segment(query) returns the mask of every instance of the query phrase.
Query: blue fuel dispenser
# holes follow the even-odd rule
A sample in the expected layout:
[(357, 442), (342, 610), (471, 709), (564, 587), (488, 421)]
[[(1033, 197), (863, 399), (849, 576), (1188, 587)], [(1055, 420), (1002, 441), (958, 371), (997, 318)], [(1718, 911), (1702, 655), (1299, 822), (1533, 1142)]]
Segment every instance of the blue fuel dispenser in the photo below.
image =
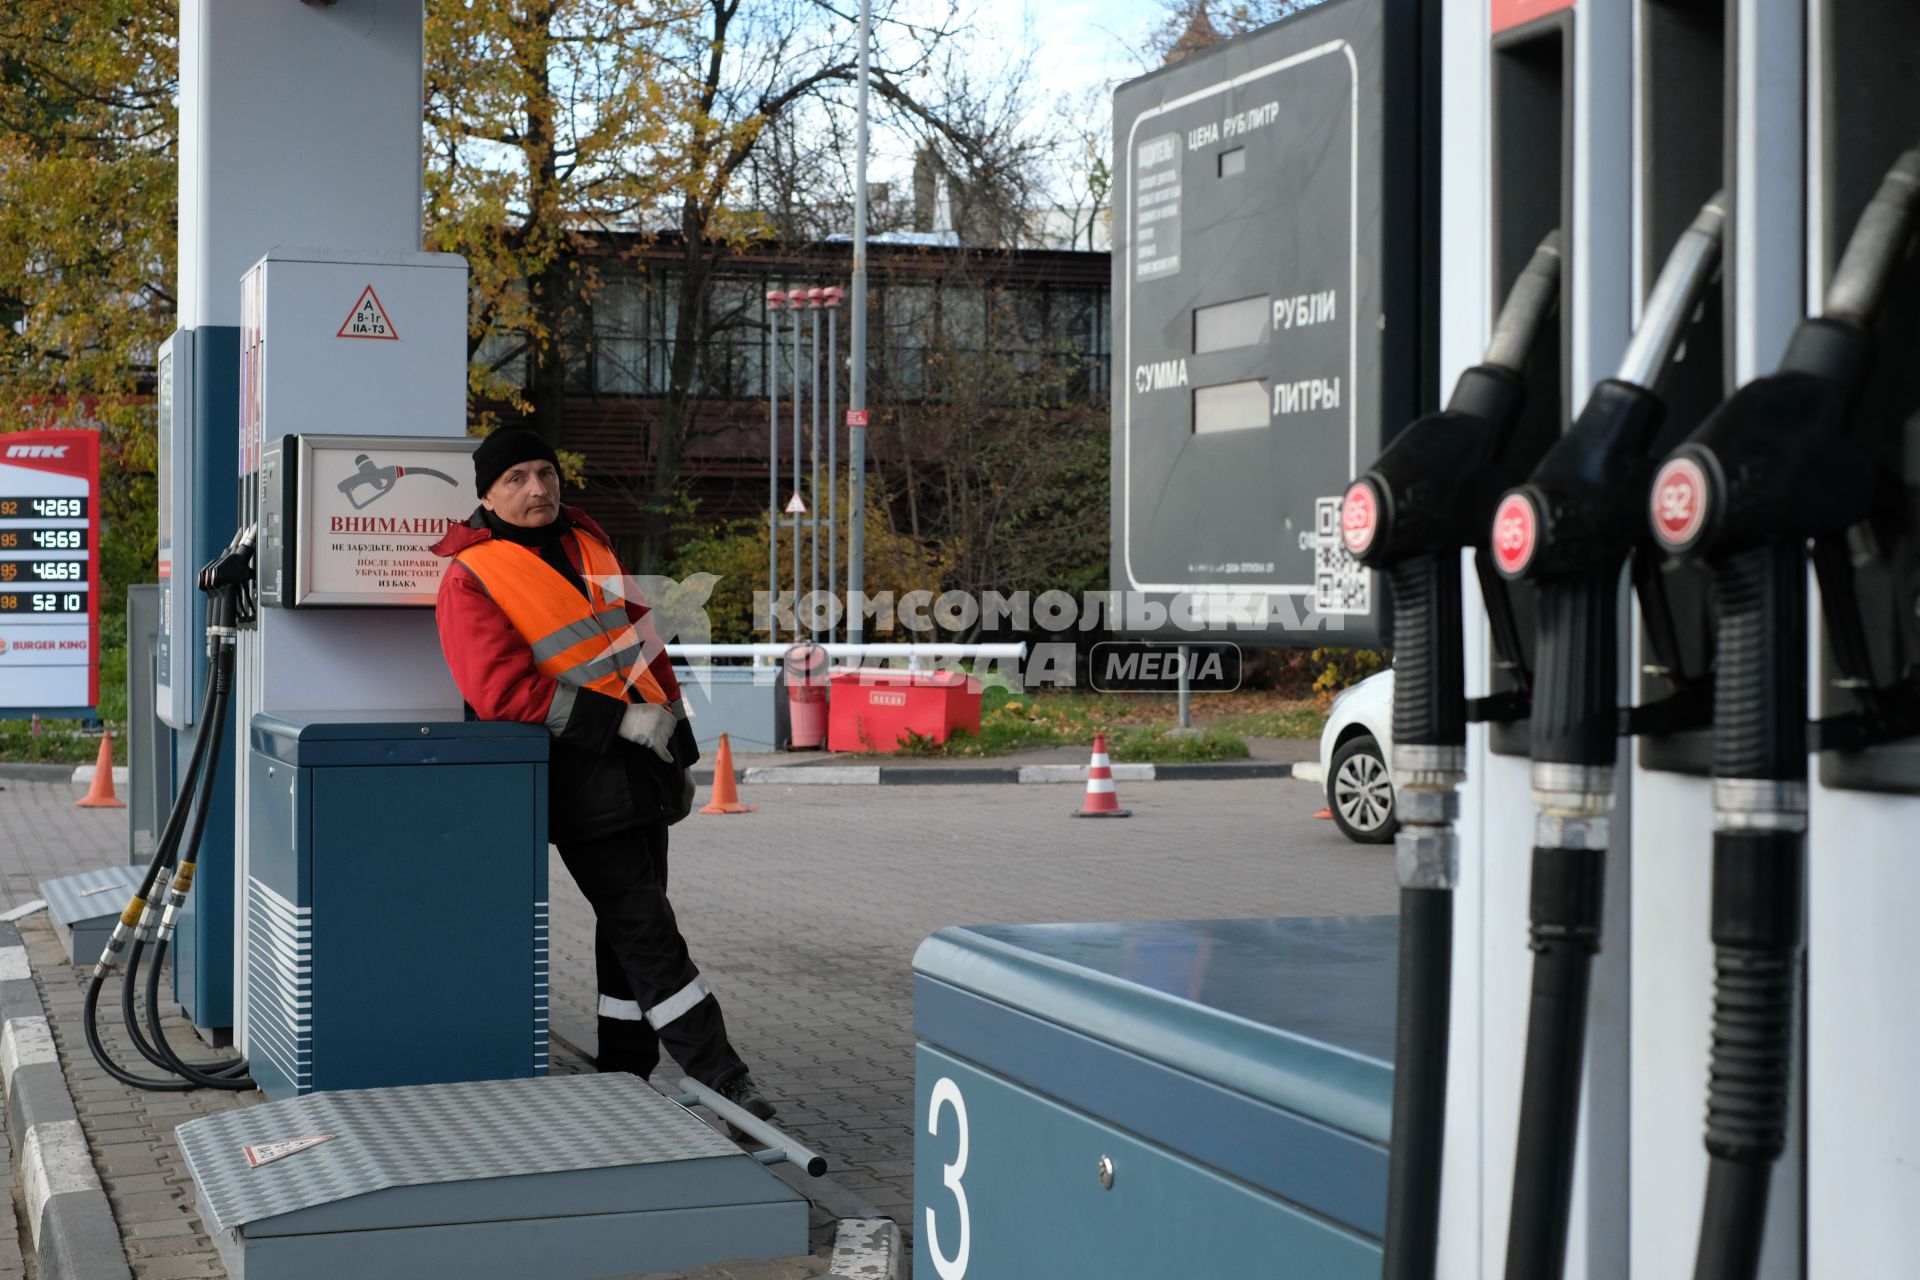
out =
[(540, 726), (462, 721), (457, 709), (437, 718), (396, 720), (367, 712), (256, 713), (248, 761), (254, 857), (247, 885), (250, 1048), (254, 1079), (271, 1099), (324, 1090), (545, 1075), (548, 1062), (546, 763), (548, 736)]

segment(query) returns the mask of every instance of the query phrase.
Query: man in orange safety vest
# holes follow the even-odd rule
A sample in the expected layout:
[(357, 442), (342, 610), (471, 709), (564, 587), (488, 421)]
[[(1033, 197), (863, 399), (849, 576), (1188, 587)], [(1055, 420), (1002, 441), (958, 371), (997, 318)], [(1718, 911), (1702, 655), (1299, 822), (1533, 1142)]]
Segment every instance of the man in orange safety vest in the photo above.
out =
[(491, 434), (473, 454), (480, 507), (433, 548), (449, 561), (435, 609), (442, 645), (456, 684), (476, 718), (542, 724), (551, 732), (549, 835), (596, 916), (595, 947), (599, 989), (599, 1069), (651, 1074), (662, 1046), (690, 1075), (765, 1120), (774, 1114), (729, 1040), (719, 1002), (691, 959), (666, 893), (668, 828), (692, 809), (691, 765), (699, 758), (674, 674), (643, 602), (630, 587), (602, 529), (582, 511), (562, 505), (556, 452), (540, 435), (522, 428)]

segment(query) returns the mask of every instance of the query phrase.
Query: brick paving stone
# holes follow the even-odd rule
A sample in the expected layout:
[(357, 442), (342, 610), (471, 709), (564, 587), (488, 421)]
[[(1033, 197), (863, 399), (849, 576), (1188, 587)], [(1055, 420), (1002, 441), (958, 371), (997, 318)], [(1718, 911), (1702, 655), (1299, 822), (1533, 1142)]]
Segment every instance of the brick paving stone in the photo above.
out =
[(136, 1275), (146, 1276), (151, 1280), (219, 1280), (227, 1274), (216, 1256), (211, 1257), (196, 1255), (141, 1258), (136, 1265)]

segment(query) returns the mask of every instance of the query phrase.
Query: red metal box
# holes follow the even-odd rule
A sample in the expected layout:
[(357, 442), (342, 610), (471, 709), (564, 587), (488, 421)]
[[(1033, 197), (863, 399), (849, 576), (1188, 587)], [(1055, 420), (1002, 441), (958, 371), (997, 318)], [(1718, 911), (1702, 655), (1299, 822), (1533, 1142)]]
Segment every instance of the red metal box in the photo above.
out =
[(907, 731), (942, 743), (959, 727), (978, 734), (981, 714), (981, 687), (977, 679), (956, 671), (911, 672), (885, 669), (857, 669), (834, 672), (831, 681), (828, 747), (835, 752), (894, 752)]

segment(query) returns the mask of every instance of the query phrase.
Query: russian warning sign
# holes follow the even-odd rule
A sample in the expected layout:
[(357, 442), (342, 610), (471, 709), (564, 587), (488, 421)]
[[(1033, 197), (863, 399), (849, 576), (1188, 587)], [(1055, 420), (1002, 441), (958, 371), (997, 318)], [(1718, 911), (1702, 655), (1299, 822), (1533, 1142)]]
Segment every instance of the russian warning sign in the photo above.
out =
[(353, 309), (337, 333), (336, 337), (383, 340), (398, 340), (398, 336), (370, 282), (364, 289)]

